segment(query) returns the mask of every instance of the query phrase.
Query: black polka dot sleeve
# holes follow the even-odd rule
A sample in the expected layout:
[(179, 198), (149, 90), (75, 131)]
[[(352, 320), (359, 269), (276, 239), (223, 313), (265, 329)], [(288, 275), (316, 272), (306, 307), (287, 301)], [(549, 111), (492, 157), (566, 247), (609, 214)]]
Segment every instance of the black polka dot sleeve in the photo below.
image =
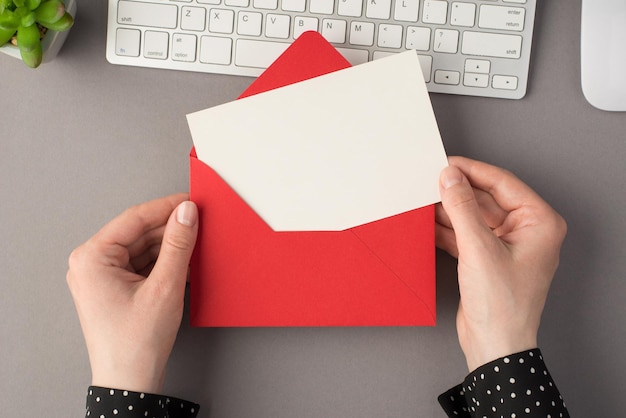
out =
[(463, 383), (451, 389), (439, 396), (438, 400), (448, 417), (461, 418), (566, 418), (570, 417), (563, 400), (553, 380), (546, 367), (539, 349), (533, 349), (504, 357), (484, 365), (480, 367), (466, 377)]
[(86, 405), (86, 417), (93, 418), (196, 418), (200, 405), (176, 398), (159, 395), (93, 386), (89, 386)]

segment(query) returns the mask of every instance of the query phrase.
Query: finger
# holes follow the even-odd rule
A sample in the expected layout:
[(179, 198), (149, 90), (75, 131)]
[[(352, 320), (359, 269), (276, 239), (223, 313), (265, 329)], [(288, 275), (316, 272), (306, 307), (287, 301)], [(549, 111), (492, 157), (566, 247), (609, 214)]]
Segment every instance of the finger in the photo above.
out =
[(480, 243), (494, 238), (489, 226), (485, 223), (473, 190), (467, 179), (457, 167), (451, 165), (442, 170), (440, 178), (440, 191), (442, 199), (442, 205), (449, 218), (455, 233), (457, 246), (462, 253), (462, 247), (474, 245), (477, 239)]
[(160, 289), (168, 292), (181, 293), (177, 296), (183, 296), (189, 262), (196, 241), (198, 226), (198, 213), (196, 205), (192, 202), (184, 201), (172, 213), (168, 221), (164, 234), (161, 249), (149, 279)]
[(157, 243), (146, 249), (143, 253), (131, 259), (129, 265), (128, 270), (133, 271), (141, 275), (146, 276), (144, 273), (146, 271), (146, 267), (150, 265), (149, 273), (156, 260), (157, 260), (160, 249), (161, 243)]
[(149, 276), (153, 269), (155, 264), (155, 262), (154, 261), (141, 268), (143, 269), (138, 270), (136, 274), (144, 278), (150, 277)]
[(483, 218), (489, 227), (493, 229), (499, 227), (504, 222), (507, 217), (509, 212), (506, 211), (497, 203), (492, 195), (480, 189), (473, 188), (473, 190)]
[(525, 205), (545, 205), (543, 199), (536, 194), (532, 189), (510, 172), (501, 168), (481, 162), (461, 157), (449, 157), (449, 163), (459, 169), (467, 178), (472, 186), (482, 190), (490, 194), (498, 205), (506, 212), (510, 212)]
[(165, 225), (163, 225), (158, 227), (147, 232), (136, 241), (128, 246), (128, 250), (131, 260), (138, 257), (141, 257), (147, 250), (156, 245), (160, 245), (163, 235), (165, 229)]
[(435, 207), (435, 219), (436, 223), (448, 228), (452, 227), (450, 220), (441, 203), (438, 203)]
[(435, 234), (436, 246), (450, 255), (458, 259), (458, 249), (456, 243), (456, 237), (453, 230), (444, 226), (440, 224), (435, 224)]
[(101, 242), (105, 245), (118, 245), (124, 247), (129, 247), (137, 241), (148, 232), (165, 224), (173, 210), (178, 204), (187, 198), (187, 194), (176, 194), (137, 205), (129, 208), (106, 225), (94, 236), (94, 239)]
[[(507, 217), (508, 213), (501, 208), (490, 194), (482, 190), (472, 188), (482, 216), (484, 220), (492, 230), (501, 226)], [(438, 204), (435, 208), (435, 216), (436, 222), (449, 228), (453, 228), (449, 218), (442, 205)]]

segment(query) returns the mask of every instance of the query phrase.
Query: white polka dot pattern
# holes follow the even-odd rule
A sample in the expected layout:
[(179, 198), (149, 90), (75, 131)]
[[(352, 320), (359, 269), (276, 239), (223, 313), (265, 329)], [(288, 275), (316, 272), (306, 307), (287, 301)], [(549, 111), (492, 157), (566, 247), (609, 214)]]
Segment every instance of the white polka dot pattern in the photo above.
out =
[(569, 418), (570, 416), (560, 394), (548, 372), (539, 349), (535, 349), (514, 354), (504, 357), (482, 366), (467, 376), (463, 383), (439, 396), (439, 402), (449, 417), (462, 418)]
[(100, 387), (90, 386), (88, 391), (85, 416), (103, 418), (172, 418), (196, 418), (199, 410), (200, 405), (176, 398), (159, 395)]

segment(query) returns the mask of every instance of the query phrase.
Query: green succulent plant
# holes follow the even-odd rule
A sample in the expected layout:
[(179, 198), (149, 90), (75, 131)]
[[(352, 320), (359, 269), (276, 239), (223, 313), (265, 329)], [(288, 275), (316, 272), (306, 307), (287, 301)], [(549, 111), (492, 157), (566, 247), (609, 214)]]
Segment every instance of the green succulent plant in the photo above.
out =
[(42, 31), (49, 30), (60, 32), (70, 29), (73, 24), (73, 17), (66, 11), (63, 0), (0, 0), (0, 47), (13, 39), (19, 49), (23, 62), (30, 67), (35, 68), (41, 64), (42, 58), (42, 47), (41, 43)]

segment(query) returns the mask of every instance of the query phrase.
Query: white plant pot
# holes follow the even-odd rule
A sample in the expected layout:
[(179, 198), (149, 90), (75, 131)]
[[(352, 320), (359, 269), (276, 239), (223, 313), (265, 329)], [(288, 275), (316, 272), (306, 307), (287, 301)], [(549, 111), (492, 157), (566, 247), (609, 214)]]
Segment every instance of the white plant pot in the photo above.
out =
[[(42, 41), (42, 46), (43, 56), (42, 63), (48, 62), (55, 58), (60, 50), (71, 29), (70, 30), (59, 32), (48, 30)], [(8, 43), (0, 47), (0, 51), (16, 58), (21, 59), (19, 48), (9, 43)], [(76, 0), (65, 0), (66, 11), (74, 18), (76, 17), (77, 4)]]

